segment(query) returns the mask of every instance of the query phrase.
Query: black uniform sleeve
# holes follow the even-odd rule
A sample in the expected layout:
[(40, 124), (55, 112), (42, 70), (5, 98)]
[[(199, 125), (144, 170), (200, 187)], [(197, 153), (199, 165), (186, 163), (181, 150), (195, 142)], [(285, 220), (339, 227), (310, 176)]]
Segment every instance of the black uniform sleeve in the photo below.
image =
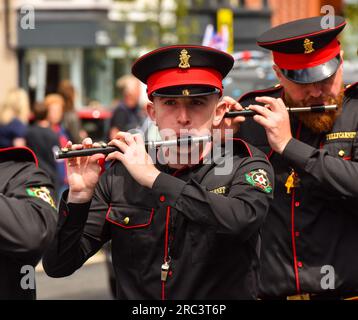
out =
[(300, 141), (293, 138), (289, 142), (282, 155), (286, 159), (295, 166), (299, 167), (314, 177), (327, 188), (342, 196), (353, 197), (358, 197), (358, 185), (356, 182), (356, 177), (358, 177), (358, 163), (353, 161), (349, 161), (331, 156), (326, 150), (316, 149)]
[(59, 213), (59, 219), (55, 238), (45, 255), (43, 259), (43, 263), (44, 269), (49, 276), (54, 277), (64, 277), (70, 275), (84, 264), (86, 260), (96, 253), (109, 238), (108, 230), (106, 229), (105, 218), (108, 207), (109, 200), (107, 178), (110, 179), (106, 172), (102, 176), (97, 186), (91, 202), (80, 204), (67, 203), (67, 197), (68, 191), (65, 191), (60, 202)]
[(49, 244), (55, 233), (57, 218), (57, 213), (55, 204), (52, 197), (54, 193), (53, 187), (49, 179), (45, 173), (36, 167), (34, 163), (29, 162), (23, 163), (15, 162), (11, 167), (16, 169), (16, 173), (9, 181), (4, 192), (0, 194), (0, 205), (1, 209), (0, 220), (0, 251), (2, 255), (26, 261), (31, 264), (36, 264), (40, 259), (45, 249)]
[[(153, 190), (159, 200), (159, 205), (171, 206), (180, 212), (193, 222), (214, 227), (217, 232), (236, 234), (244, 241), (248, 239), (253, 233), (257, 232), (263, 222), (269, 207), (269, 203), (273, 193), (273, 171), (271, 166), (266, 159), (252, 157), (254, 158), (246, 158), (235, 171), (232, 183), (227, 196), (216, 194), (210, 191), (192, 179), (187, 182), (183, 181), (178, 178), (162, 173), (158, 176), (153, 186)], [(255, 181), (256, 178), (264, 179), (259, 182)]]

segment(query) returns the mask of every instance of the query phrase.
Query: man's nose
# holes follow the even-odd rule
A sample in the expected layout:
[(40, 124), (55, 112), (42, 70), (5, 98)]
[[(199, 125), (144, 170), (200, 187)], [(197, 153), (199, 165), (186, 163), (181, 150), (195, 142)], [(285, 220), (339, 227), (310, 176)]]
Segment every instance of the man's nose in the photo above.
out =
[(323, 91), (322, 88), (323, 87), (319, 84), (311, 84), (309, 87), (309, 93), (311, 96), (316, 98), (321, 96)]
[(184, 125), (184, 126), (189, 124), (190, 122), (190, 115), (189, 117), (188, 107), (185, 105), (181, 105), (176, 108), (178, 108), (177, 113), (177, 120), (179, 124)]

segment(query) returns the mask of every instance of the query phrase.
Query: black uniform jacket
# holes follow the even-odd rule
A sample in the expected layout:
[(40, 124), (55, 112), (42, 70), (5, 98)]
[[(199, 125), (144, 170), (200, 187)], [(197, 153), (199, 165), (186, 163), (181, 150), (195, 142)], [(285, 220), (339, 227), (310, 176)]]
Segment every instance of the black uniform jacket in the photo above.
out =
[[(301, 293), (319, 293), (336, 296), (352, 295), (358, 293), (358, 141), (358, 85), (351, 85), (345, 92), (342, 112), (336, 120), (332, 131), (328, 133), (314, 134), (297, 120), (294, 114), (290, 115), (293, 139), (289, 142), (281, 156), (271, 151), (263, 128), (255, 123), (253, 119), (247, 119), (240, 129), (239, 136), (262, 149), (268, 156), (274, 168), (275, 174), (275, 184), (274, 199), (263, 228), (261, 260), (262, 268), (260, 290), (262, 297), (279, 297)], [(283, 97), (283, 87), (277, 87), (271, 89), (249, 93), (238, 99), (244, 107), (254, 103), (254, 97), (259, 96)], [(288, 193), (285, 184), (293, 169), (297, 175), (296, 180), (298, 185)]]
[(54, 194), (53, 186), (48, 177), (43, 171), (37, 168), (37, 160), (31, 150), (26, 148), (8, 148), (0, 150), (0, 224), (0, 299), (32, 299), (36, 297), (34, 288), (34, 272), (30, 270), (38, 263), (46, 247), (54, 236), (57, 222), (57, 211), (52, 198)]
[[(43, 261), (45, 270), (51, 277), (60, 277), (70, 275), (77, 269), (107, 241), (112, 239), (112, 252), (114, 269), (116, 274), (118, 299), (254, 299), (257, 291), (259, 231), (267, 212), (272, 194), (271, 180), (273, 175), (272, 168), (262, 152), (240, 141), (234, 141), (235, 155), (227, 158), (232, 160), (233, 166), (230, 174), (217, 174), (215, 170), (221, 162), (201, 164), (194, 167), (173, 171), (163, 165), (156, 165), (162, 171), (155, 181), (152, 189), (142, 187), (130, 175), (121, 163), (116, 163), (102, 175), (91, 203), (81, 204), (66, 204), (66, 194), (64, 194), (60, 206), (60, 219), (55, 240)], [(166, 281), (161, 280), (162, 263), (170, 260), (170, 267)]]

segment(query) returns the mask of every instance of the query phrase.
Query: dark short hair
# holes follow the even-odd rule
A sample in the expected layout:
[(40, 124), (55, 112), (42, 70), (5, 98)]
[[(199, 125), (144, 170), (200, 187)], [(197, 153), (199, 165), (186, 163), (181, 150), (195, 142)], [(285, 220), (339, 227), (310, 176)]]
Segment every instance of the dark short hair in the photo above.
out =
[(44, 102), (36, 102), (33, 109), (34, 119), (35, 121), (39, 121), (44, 120), (47, 118), (48, 110), (49, 109), (45, 106)]

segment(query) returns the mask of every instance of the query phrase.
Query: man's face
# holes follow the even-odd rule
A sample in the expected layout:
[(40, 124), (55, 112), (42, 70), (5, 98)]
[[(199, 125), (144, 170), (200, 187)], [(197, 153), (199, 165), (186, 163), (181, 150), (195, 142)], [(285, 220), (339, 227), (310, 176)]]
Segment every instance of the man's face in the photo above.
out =
[(138, 106), (140, 95), (140, 86), (139, 84), (134, 82), (132, 87), (127, 88), (124, 93), (124, 102), (127, 108), (132, 109), (133, 109)]
[(53, 103), (48, 106), (48, 111), (47, 118), (51, 125), (56, 124), (57, 124), (61, 122), (63, 115), (63, 107), (61, 104), (55, 103)]
[(309, 128), (315, 133), (326, 132), (330, 131), (332, 128), (336, 118), (340, 111), (343, 97), (343, 91), (342, 64), (335, 74), (329, 78), (319, 82), (311, 84), (298, 84), (291, 81), (284, 77), (280, 71), (275, 68), (276, 73), (285, 92), (285, 103), (290, 107), (303, 107), (315, 105), (331, 105), (335, 104), (338, 105), (338, 111), (329, 111), (321, 113), (304, 112), (297, 114), (298, 119), (303, 122), (305, 126)]
[(222, 113), (222, 111), (216, 108), (219, 101), (219, 96), (216, 94), (211, 95), (196, 97), (175, 98), (159, 97), (154, 97), (153, 104), (148, 104), (148, 113), (156, 123), (160, 131), (172, 131), (177, 137), (184, 134), (187, 132), (194, 132), (190, 135), (205, 135), (211, 131), (215, 117)]
[(289, 80), (285, 77), (282, 74), (278, 68), (275, 68), (276, 73), (281, 84), (284, 88), (286, 96), (289, 96), (290, 100), (294, 105), (296, 107), (300, 107), (316, 105), (327, 105), (332, 104), (332, 100), (337, 100), (341, 92), (343, 85), (342, 72), (342, 64), (335, 74), (329, 78), (319, 82), (310, 84), (298, 84)]
[[(199, 136), (210, 135), (213, 125), (217, 125), (221, 120), (226, 110), (225, 104), (219, 104), (219, 96), (216, 94), (197, 97), (173, 98), (154, 97), (153, 103), (147, 104), (147, 110), (148, 114), (158, 127), (163, 140), (174, 139), (178, 137), (193, 136)], [(174, 146), (168, 149), (163, 150), (169, 164), (174, 167), (179, 168), (183, 165), (188, 164), (193, 164), (198, 163), (200, 155), (205, 156), (210, 150), (210, 143), (189, 146), (184, 144), (179, 147)]]

